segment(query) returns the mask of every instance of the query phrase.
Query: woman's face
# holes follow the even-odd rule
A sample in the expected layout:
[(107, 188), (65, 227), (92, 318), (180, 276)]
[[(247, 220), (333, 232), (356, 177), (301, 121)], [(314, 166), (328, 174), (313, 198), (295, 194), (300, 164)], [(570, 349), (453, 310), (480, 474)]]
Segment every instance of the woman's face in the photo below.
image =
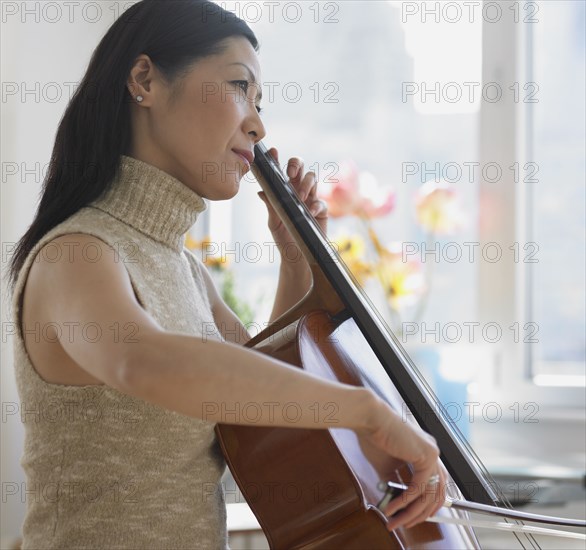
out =
[(249, 169), (248, 164), (234, 149), (252, 153), (254, 145), (267, 134), (258, 113), (261, 96), (260, 68), (257, 55), (249, 41), (243, 37), (230, 37), (223, 42), (228, 46), (223, 53), (199, 60), (182, 80), (175, 94), (148, 57), (143, 55), (138, 58), (127, 82), (132, 96), (143, 95), (144, 101), (132, 105), (132, 131), (133, 139), (130, 155), (163, 170), (178, 179), (203, 197), (212, 200), (223, 200), (231, 198), (238, 192), (240, 179)]

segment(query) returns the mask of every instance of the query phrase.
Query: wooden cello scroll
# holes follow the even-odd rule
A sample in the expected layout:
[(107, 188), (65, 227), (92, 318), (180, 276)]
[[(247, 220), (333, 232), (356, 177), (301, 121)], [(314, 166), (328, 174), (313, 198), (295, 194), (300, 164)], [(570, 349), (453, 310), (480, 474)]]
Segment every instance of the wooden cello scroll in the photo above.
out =
[[(311, 269), (314, 284), (301, 302), (286, 312), (269, 327), (247, 342), (246, 346), (325, 378), (352, 385), (369, 387), (401, 414), (408, 411), (422, 428), (436, 438), (441, 451), (441, 461), (450, 473), (449, 497), (496, 505), (503, 502), (465, 443), (456, 438), (434, 395), (419, 378), (412, 363), (321, 231), (264, 146), (257, 144), (253, 171), (269, 200), (296, 241)], [(473, 529), (458, 525), (425, 522), (410, 529), (400, 528), (390, 533), (386, 528), (387, 519), (376, 506), (385, 493), (378, 486), (381, 478), (397, 483), (410, 481), (409, 466), (390, 458), (386, 464), (371, 465), (364, 454), (358, 437), (353, 431), (339, 428), (317, 430), (217, 424), (216, 433), (229, 468), (273, 549), (323, 550), (328, 549), (480, 549)], [(453, 519), (468, 517), (465, 512), (444, 508), (437, 515)], [(527, 539), (533, 548), (539, 548), (532, 539)]]

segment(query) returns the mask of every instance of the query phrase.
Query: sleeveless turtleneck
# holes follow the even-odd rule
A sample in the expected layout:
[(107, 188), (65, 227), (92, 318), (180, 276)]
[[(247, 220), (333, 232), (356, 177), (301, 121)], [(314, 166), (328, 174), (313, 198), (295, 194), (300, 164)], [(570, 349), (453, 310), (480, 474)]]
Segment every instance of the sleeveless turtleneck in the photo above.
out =
[(203, 198), (178, 180), (165, 172), (151, 165), (133, 158), (122, 155), (120, 165), (120, 175), (114, 179), (112, 187), (101, 197), (89, 205), (106, 212), (154, 240), (167, 245), (181, 253), (185, 234), (195, 223), (199, 214), (207, 209)]
[(227, 549), (225, 497), (220, 480), (226, 465), (215, 436), (213, 423), (183, 415), (122, 393), (106, 385), (71, 386), (46, 382), (36, 371), (25, 348), (20, 314), (23, 292), (32, 263), (43, 246), (59, 236), (74, 233), (91, 234), (108, 244), (127, 270), (138, 302), (167, 331), (222, 340), (213, 319), (202, 273), (206, 266), (184, 246), (185, 235), (206, 208), (203, 198), (174, 177), (148, 163), (122, 155), (117, 173), (108, 189), (98, 198), (46, 233), (28, 255), (17, 278), (12, 297), (12, 317), (17, 328), (14, 338), (14, 365), (25, 433), (24, 451), (20, 461), (26, 475), (26, 515), (22, 528), (23, 550), (47, 548)]

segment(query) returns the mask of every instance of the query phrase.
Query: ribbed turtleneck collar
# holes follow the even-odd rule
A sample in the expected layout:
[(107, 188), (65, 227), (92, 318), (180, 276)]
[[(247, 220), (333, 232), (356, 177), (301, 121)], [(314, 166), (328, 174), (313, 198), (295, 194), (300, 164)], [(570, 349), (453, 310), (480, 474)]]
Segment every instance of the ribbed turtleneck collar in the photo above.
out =
[(203, 198), (180, 181), (169, 174), (147, 163), (121, 154), (119, 169), (109, 189), (99, 198), (88, 205), (104, 211), (157, 241), (167, 245), (181, 253), (183, 247), (185, 234), (195, 223), (199, 214), (206, 210), (207, 206)]

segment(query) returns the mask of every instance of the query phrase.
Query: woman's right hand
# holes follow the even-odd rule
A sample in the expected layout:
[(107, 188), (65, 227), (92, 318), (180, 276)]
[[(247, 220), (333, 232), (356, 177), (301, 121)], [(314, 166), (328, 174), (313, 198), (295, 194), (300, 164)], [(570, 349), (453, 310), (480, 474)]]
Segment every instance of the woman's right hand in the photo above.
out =
[[(385, 402), (375, 395), (374, 403), (368, 424), (365, 428), (357, 432), (362, 450), (371, 464), (380, 475), (381, 480), (395, 476), (395, 472), (400, 461), (408, 463), (411, 467), (412, 475), (411, 481), (405, 484), (410, 488), (400, 496), (392, 500), (383, 512), (390, 519), (387, 528), (391, 531), (400, 526), (411, 527), (425, 520), (436, 513), (443, 506), (446, 496), (446, 473), (439, 459), (439, 450), (435, 439), (415, 425), (402, 418)], [(435, 476), (439, 476), (439, 483), (427, 483)]]

